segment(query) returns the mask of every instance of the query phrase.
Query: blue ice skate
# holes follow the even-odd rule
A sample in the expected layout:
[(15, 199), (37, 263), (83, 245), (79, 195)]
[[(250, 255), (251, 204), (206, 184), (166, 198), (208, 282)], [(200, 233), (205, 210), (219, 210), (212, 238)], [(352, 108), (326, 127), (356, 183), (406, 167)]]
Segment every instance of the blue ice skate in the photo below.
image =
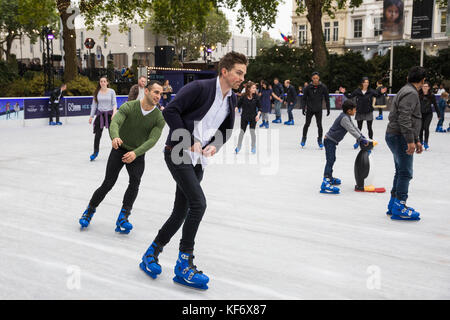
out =
[(173, 281), (179, 284), (198, 289), (207, 290), (208, 288), (207, 283), (209, 282), (209, 278), (205, 275), (204, 275), (202, 271), (198, 271), (196, 266), (193, 263), (194, 256), (191, 254), (184, 253), (180, 251), (174, 270), (175, 274)]
[(357, 141), (353, 146), (354, 149), (357, 149), (359, 147), (359, 143)]
[(284, 121), (284, 125), (294, 125), (294, 120), (289, 120), (285, 122)]
[(130, 210), (128, 210), (124, 208), (122, 208), (120, 212), (119, 216), (116, 222), (116, 227), (115, 231), (120, 233), (123, 234), (127, 234), (131, 231), (133, 227), (131, 223), (128, 220), (129, 215), (131, 214)]
[(96, 209), (88, 205), (87, 209), (84, 212), (82, 216), (79, 220), (79, 222), (81, 226), (81, 230), (83, 230), (83, 228), (87, 228), (88, 227), (93, 216), (96, 210)]
[(276, 119), (271, 122), (273, 123), (282, 123), (281, 117), (276, 117)]
[(159, 275), (162, 271), (160, 264), (158, 262), (158, 258), (159, 254), (163, 251), (162, 247), (158, 246), (154, 241), (142, 257), (142, 261), (140, 264), (140, 268), (148, 275), (154, 279)]
[(376, 117), (376, 120), (383, 120), (383, 115), (380, 115)]
[(58, 121), (57, 123), (56, 121), (56, 125), (62, 125), (62, 122)]
[(320, 139), (318, 139), (318, 144), (320, 149), (322, 150), (324, 146), (322, 140)]
[(302, 138), (301, 143), (300, 144), (303, 149), (306, 143), (306, 138)]
[(99, 152), (95, 152), (91, 155), (90, 156), (90, 161), (91, 161), (95, 160), (98, 155)]
[(340, 189), (337, 187), (332, 186), (330, 182), (331, 182), (331, 179), (329, 178), (324, 178), (322, 183), (320, 193), (331, 194), (338, 194), (340, 193)]
[(391, 210), (392, 214), (391, 219), (396, 220), (420, 220), (420, 213), (416, 211), (412, 208), (406, 206), (406, 202), (398, 199), (394, 199)]
[(251, 153), (255, 154), (256, 152), (256, 148), (252, 148), (251, 151)]
[(50, 127), (51, 126), (55, 126), (56, 124), (56, 122), (50, 121), (49, 122)]
[(333, 185), (340, 185), (341, 183), (341, 179), (333, 177), (330, 179), (330, 184)]
[(396, 198), (395, 199), (392, 195), (388, 204), (388, 209), (386, 213), (386, 215), (387, 215), (391, 216), (392, 214), (392, 207), (394, 202)]
[(261, 128), (265, 126), (265, 122), (267, 121), (263, 120), (261, 124), (258, 126)]
[(235, 149), (235, 153), (238, 154), (240, 150), (240, 147), (236, 147)]
[(426, 143), (425, 141), (423, 145), (425, 150), (427, 151), (429, 148), (429, 146), (427, 142)]

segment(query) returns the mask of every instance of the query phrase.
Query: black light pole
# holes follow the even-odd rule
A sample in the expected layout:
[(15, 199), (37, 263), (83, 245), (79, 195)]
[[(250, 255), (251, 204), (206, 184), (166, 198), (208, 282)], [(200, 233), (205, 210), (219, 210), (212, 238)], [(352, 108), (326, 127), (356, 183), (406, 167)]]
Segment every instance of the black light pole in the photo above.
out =
[(54, 84), (53, 60), (53, 42), (54, 36), (51, 29), (50, 30), (47, 26), (43, 28), (42, 34), (44, 50), (43, 51), (43, 57), (44, 77), (44, 81), (46, 94), (52, 90), (53, 90)]

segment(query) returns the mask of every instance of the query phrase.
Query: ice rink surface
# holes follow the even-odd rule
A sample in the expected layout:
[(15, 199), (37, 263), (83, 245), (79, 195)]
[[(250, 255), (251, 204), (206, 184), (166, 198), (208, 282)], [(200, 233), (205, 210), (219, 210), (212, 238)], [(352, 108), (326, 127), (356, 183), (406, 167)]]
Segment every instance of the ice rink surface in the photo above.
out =
[[(237, 135), (215, 156), (216, 160), (207, 167), (202, 183), (208, 206), (196, 239), (194, 263), (210, 277), (210, 289), (203, 292), (175, 285), (172, 280), (181, 232), (177, 233), (159, 257), (164, 272), (154, 281), (138, 268), (141, 257), (171, 212), (174, 196), (175, 184), (165, 164), (162, 151), (168, 130), (167, 126), (157, 145), (146, 154), (146, 168), (130, 220), (135, 227), (128, 236), (114, 233), (115, 224), (128, 181), (127, 171), (123, 169), (115, 186), (98, 208), (88, 230), (81, 231), (78, 221), (94, 191), (102, 182), (111, 145), (107, 131), (103, 134), (100, 153), (96, 161), (90, 162), (94, 138), (86, 117), (63, 120), (64, 126), (48, 127), (46, 119), (15, 123), (1, 120), (0, 191), (1, 214), (0, 259), (0, 299), (328, 299), (450, 299), (450, 133), (435, 133), (436, 114), (431, 125), (430, 150), (414, 157), (414, 172), (408, 204), (420, 212), (423, 220), (416, 222), (392, 221), (385, 213), (390, 194), (355, 193), (353, 167), (357, 153), (352, 146), (355, 140), (348, 134), (338, 147), (334, 175), (342, 179), (341, 195), (325, 195), (319, 193), (325, 161), (325, 151), (317, 149), (315, 119), (311, 125), (305, 150), (299, 147), (304, 118), (299, 111), (295, 110), (295, 126), (271, 125), (269, 130), (257, 128), (257, 155), (250, 154), (248, 131), (242, 152), (234, 156)], [(379, 143), (370, 157), (371, 169), (367, 183), (390, 190), (393, 176), (393, 158), (384, 141), (387, 113), (384, 121), (374, 121), (374, 137)], [(324, 117), (324, 133), (328, 130), (340, 111), (333, 111), (329, 117)], [(236, 118), (236, 135), (240, 119)]]

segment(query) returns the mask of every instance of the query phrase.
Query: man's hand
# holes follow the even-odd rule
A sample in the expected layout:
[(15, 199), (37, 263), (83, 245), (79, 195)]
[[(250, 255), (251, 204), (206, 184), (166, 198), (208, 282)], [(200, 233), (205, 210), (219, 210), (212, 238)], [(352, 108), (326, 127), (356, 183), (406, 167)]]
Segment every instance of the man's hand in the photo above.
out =
[(91, 116), (89, 119), (89, 124), (91, 124), (93, 119)]
[(200, 153), (201, 155), (202, 151), (202, 146), (200, 142), (198, 141), (197, 141), (191, 146), (190, 151), (198, 153)]
[(136, 159), (136, 154), (132, 151), (130, 151), (123, 155), (122, 159), (122, 163), (123, 162), (128, 164), (132, 162)]
[(160, 111), (163, 111), (165, 108), (166, 107), (160, 106)]
[(343, 94), (347, 91), (346, 90), (344, 87), (339, 87), (339, 92)]
[(117, 150), (123, 142), (120, 138), (114, 138), (112, 141), (112, 147)]
[(419, 142), (417, 142), (416, 145), (416, 153), (419, 154), (423, 152), (423, 147), (421, 143)]
[(416, 149), (416, 144), (412, 142), (413, 143), (408, 143), (407, 145), (408, 147), (406, 151), (407, 154), (409, 155), (413, 155)]
[(203, 156), (208, 157), (214, 156), (216, 152), (217, 151), (215, 146), (211, 145), (208, 145), (203, 151)]
[(383, 93), (383, 95), (386, 91), (387, 93), (387, 88), (383, 88), (382, 90), (381, 88), (381, 93)]
[(260, 118), (259, 118), (258, 114), (255, 118), (255, 121), (258, 122)]

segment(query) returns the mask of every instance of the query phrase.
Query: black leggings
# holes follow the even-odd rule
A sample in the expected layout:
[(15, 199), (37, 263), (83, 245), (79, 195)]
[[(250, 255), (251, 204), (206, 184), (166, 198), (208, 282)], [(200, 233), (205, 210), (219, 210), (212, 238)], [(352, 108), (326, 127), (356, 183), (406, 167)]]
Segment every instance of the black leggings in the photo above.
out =
[[(102, 136), (103, 128), (100, 128), (100, 116), (96, 116), (95, 120), (94, 121), (94, 127), (93, 131), (95, 135), (94, 140), (94, 153), (99, 152), (99, 148), (100, 142)], [(111, 121), (111, 115), (108, 115), (108, 122), (110, 125)]]
[[(422, 121), (420, 133), (420, 139), (421, 143), (426, 142), (428, 142), (429, 136), (429, 128), (432, 120), (433, 114), (431, 113), (422, 113)], [(425, 140), (424, 137), (424, 132), (425, 134)]]
[(306, 112), (306, 118), (305, 123), (303, 129), (303, 139), (306, 139), (307, 135), (308, 129), (311, 123), (312, 117), (315, 116), (318, 129), (318, 139), (322, 140), (323, 133), (322, 120), (322, 110), (321, 110), (317, 112)]
[(115, 184), (122, 168), (125, 164), (129, 176), (129, 184), (123, 199), (123, 208), (131, 210), (138, 193), (140, 183), (145, 167), (145, 155), (138, 156), (134, 161), (129, 164), (122, 163), (122, 158), (128, 151), (121, 148), (117, 149), (112, 149), (108, 159), (105, 177), (102, 184), (94, 193), (89, 204), (93, 207), (97, 207), (102, 202), (106, 195), (112, 188)]
[(369, 139), (372, 139), (373, 137), (373, 133), (372, 126), (373, 120), (358, 120), (357, 123), (358, 129), (361, 130), (362, 130), (363, 125), (363, 121), (366, 121), (367, 123), (367, 127), (368, 131)]
[(241, 118), (241, 130), (239, 135), (238, 144), (238, 148), (241, 148), (244, 134), (248, 125), (250, 126), (251, 142), (252, 148), (255, 148), (256, 146), (256, 136), (255, 132), (256, 122), (254, 119), (250, 121), (246, 120), (248, 119)]

